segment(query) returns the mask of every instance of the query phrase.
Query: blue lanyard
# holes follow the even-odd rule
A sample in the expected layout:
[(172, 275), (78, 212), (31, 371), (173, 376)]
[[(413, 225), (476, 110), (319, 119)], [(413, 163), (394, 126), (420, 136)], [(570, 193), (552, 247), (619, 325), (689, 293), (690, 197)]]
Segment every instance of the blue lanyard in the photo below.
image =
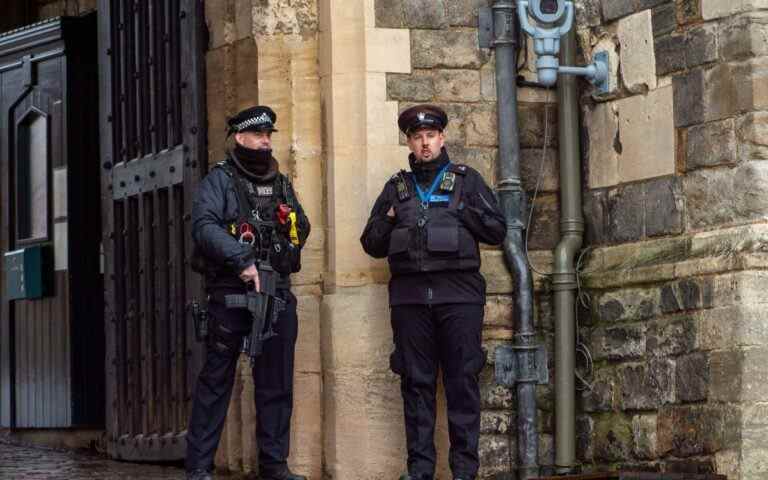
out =
[(450, 161), (442, 168), (436, 176), (429, 190), (425, 193), (419, 185), (414, 174), (413, 180), (423, 208), (427, 209), (429, 206), (431, 198), (437, 187), (440, 183), (445, 172), (450, 165)]

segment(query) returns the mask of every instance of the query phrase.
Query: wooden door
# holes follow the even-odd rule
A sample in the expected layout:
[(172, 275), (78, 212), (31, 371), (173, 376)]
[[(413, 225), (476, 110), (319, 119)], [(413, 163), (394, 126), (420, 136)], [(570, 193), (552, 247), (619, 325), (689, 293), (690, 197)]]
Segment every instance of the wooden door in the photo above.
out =
[(202, 361), (202, 347), (195, 342), (192, 325), (185, 314), (186, 303), (201, 294), (201, 279), (188, 267), (191, 253), (190, 213), (192, 192), (206, 170), (206, 149), (204, 83), (204, 25), (202, 0), (100, 0), (98, 6), (101, 113), (103, 246), (105, 259), (105, 318), (107, 326), (107, 425), (110, 456), (128, 460), (172, 460), (184, 457), (185, 435), (195, 377)]
[(55, 18), (0, 35), (0, 254), (25, 249), (40, 249), (50, 261), (37, 270), (42, 281), (53, 286), (40, 297), (17, 298), (7, 295), (4, 274), (0, 280), (0, 428), (101, 428), (104, 420), (104, 327), (102, 313), (99, 247), (101, 235), (100, 212), (93, 206), (99, 202), (99, 173), (97, 98), (89, 95), (96, 89), (95, 55), (96, 17), (92, 14), (76, 18)]

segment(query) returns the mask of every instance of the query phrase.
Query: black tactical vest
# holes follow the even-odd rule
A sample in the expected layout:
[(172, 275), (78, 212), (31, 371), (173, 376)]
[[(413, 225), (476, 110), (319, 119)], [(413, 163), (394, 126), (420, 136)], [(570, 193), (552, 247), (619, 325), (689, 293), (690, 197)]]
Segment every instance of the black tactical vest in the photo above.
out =
[(278, 273), (285, 275), (299, 271), (300, 267), (300, 250), (289, 241), (285, 236), (277, 232), (277, 205), (282, 204), (288, 204), (295, 213), (297, 209), (297, 203), (293, 197), (291, 188), (285, 175), (278, 173), (273, 181), (258, 184), (250, 181), (240, 175), (236, 168), (226, 161), (220, 162), (215, 166), (223, 169), (232, 180), (234, 189), (238, 198), (239, 209), (239, 217), (235, 224), (227, 228), (235, 228), (231, 232), (236, 238), (240, 235), (239, 226), (246, 223), (252, 226), (255, 237), (253, 245), (256, 261), (260, 263), (268, 262)]
[(464, 227), (459, 219), (459, 206), (462, 198), (462, 189), (467, 171), (467, 166), (451, 164), (442, 175), (441, 182), (436, 194), (450, 197), (448, 202), (432, 202), (426, 207), (416, 193), (413, 174), (402, 171), (390, 180), (395, 183), (399, 201), (396, 205), (396, 224), (391, 234), (388, 255), (390, 270), (393, 275), (424, 272), (435, 272), (451, 270), (468, 271), (478, 271), (480, 267), (480, 257), (478, 244), (469, 230)]

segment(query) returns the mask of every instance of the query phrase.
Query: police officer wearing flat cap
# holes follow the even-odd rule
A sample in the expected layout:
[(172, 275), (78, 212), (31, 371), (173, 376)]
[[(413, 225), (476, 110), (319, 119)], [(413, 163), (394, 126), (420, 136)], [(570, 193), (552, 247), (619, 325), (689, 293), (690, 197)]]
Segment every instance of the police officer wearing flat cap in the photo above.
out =
[(485, 297), (485, 281), (480, 272), (479, 242), (497, 245), (505, 238), (505, 220), (491, 191), (477, 171), (465, 165), (452, 163), (444, 144), (448, 118), (443, 110), (433, 105), (417, 105), (402, 112), (398, 120), (399, 127), (406, 136), (411, 153), (409, 157), (410, 171), (400, 171), (389, 180), (375, 203), (361, 239), (364, 250), (374, 258), (388, 258), (391, 275), (389, 294), (395, 349), (390, 358), (391, 369), (401, 377), (401, 389), (404, 405), (408, 472), (400, 480), (433, 479), (436, 455), (433, 439), (436, 413), (435, 404), (438, 369), (442, 369), (447, 403), (450, 443), (449, 463), (455, 480), (474, 480), (479, 467), (478, 446), (480, 420), (480, 396), (478, 376), (485, 363), (481, 342)]
[(287, 466), (293, 398), (293, 373), (295, 344), (297, 333), (296, 299), (290, 291), (289, 275), (300, 269), (300, 252), (310, 232), (310, 224), (287, 177), (280, 172), (279, 165), (273, 156), (271, 136), (275, 130), (276, 114), (268, 106), (257, 106), (241, 112), (228, 121), (229, 136), (234, 135), (234, 146), (203, 180), (194, 198), (192, 214), (192, 233), (195, 246), (193, 268), (204, 274), (207, 294), (206, 357), (204, 366), (197, 380), (188, 430), (186, 466), (189, 479), (210, 479), (231, 395), (239, 357), (249, 340), (254, 316), (247, 308), (238, 308), (234, 300), (246, 298), (249, 289), (263, 294), (268, 278), (275, 291), (268, 305), (278, 310), (270, 310), (269, 334), (260, 343), (260, 355), (252, 357), (252, 373), (255, 390), (259, 471), (262, 479), (301, 480), (305, 477), (291, 473)]

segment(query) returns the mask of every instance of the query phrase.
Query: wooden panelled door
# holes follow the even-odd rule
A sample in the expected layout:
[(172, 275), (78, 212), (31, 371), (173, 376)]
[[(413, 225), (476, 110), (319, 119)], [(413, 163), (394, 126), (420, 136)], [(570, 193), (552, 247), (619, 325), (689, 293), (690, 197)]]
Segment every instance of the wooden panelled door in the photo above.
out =
[(105, 311), (107, 351), (106, 416), (110, 456), (127, 460), (172, 460), (184, 458), (185, 436), (194, 382), (202, 361), (203, 346), (195, 342), (193, 328), (185, 313), (188, 301), (201, 295), (201, 278), (188, 267), (191, 253), (190, 210), (193, 191), (206, 169), (204, 54), (206, 46), (203, 0), (100, 0), (98, 6), (101, 113), (103, 242), (105, 262)]

